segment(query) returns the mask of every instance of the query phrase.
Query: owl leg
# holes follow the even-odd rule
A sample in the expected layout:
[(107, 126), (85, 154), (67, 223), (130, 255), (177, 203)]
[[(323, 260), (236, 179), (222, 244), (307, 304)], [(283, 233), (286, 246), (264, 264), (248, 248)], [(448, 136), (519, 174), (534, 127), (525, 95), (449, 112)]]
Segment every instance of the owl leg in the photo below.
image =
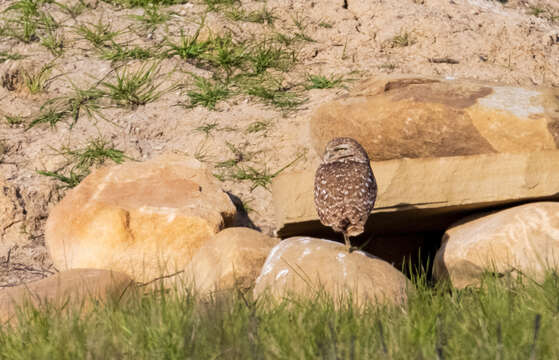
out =
[(352, 249), (350, 240), (348, 235), (344, 232), (343, 233), (344, 239), (347, 251), (351, 253)]

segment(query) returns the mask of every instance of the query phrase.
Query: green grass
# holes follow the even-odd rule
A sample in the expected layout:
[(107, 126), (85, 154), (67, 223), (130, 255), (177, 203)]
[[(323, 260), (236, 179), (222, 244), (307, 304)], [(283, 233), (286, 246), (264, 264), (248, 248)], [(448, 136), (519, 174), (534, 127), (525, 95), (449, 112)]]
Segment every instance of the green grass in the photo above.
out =
[(234, 359), (497, 359), (559, 359), (559, 322), (559, 278), (551, 274), (541, 286), (528, 281), (522, 283), (503, 279), (487, 278), (481, 289), (454, 290), (444, 286), (429, 287), (417, 280), (418, 291), (411, 295), (406, 308), (368, 305), (358, 309), (347, 302), (337, 302), (319, 294), (313, 299), (287, 298), (280, 306), (268, 307), (265, 299), (257, 301), (239, 291), (202, 301), (192, 293), (168, 294), (156, 292), (150, 294), (131, 296), (129, 300), (113, 300), (97, 305), (86, 315), (81, 316), (69, 306), (62, 310), (51, 307), (43, 311), (27, 308), (20, 312), (17, 327), (0, 329), (0, 357), (8, 359)]
[(91, 43), (91, 45), (97, 48), (107, 46), (107, 43), (115, 41), (113, 40), (120, 33), (117, 31), (113, 31), (110, 24), (106, 24), (99, 20), (97, 24), (91, 23), (87, 25), (83, 24), (78, 25), (75, 29), (75, 32), (85, 40)]
[(56, 152), (67, 159), (67, 163), (61, 169), (54, 171), (38, 171), (39, 174), (53, 178), (63, 183), (65, 187), (71, 188), (76, 186), (88, 175), (94, 167), (105, 164), (108, 161), (119, 164), (130, 158), (125, 155), (123, 151), (116, 149), (105, 140), (101, 138), (92, 140), (85, 148), (72, 149), (64, 147)]
[(267, 41), (269, 42), (261, 42), (255, 45), (250, 51), (248, 59), (251, 65), (252, 73), (256, 75), (260, 75), (269, 69), (274, 69), (285, 72), (289, 70), (297, 61), (296, 56), (294, 51), (290, 51), (279, 44), (277, 44)]
[(185, 107), (195, 107), (199, 105), (203, 106), (211, 110), (215, 109), (217, 103), (229, 97), (231, 93), (227, 85), (218, 81), (212, 81), (202, 77), (194, 76), (195, 80), (191, 89), (186, 92), (191, 102)]
[(114, 80), (110, 82), (106, 81), (101, 83), (107, 96), (118, 106), (128, 106), (133, 108), (154, 101), (170, 89), (159, 90), (161, 83), (156, 84), (156, 79), (159, 74), (159, 69), (155, 63), (150, 66), (144, 65), (136, 71), (131, 71), (127, 69), (117, 71)]
[(408, 32), (404, 32), (404, 33), (394, 36), (390, 41), (393, 47), (404, 47), (412, 45), (414, 42), (411, 37), (411, 36)]
[(35, 73), (27, 72), (23, 74), (23, 80), (25, 85), (31, 94), (36, 94), (44, 91), (47, 87), (51, 79), (50, 75), (54, 66), (53, 62), (44, 66)]
[(64, 4), (59, 2), (55, 2), (54, 5), (58, 6), (60, 9), (62, 11), (69, 16), (74, 20), (85, 11), (88, 6), (86, 4), (83, 0), (79, 0), (71, 4)]
[(183, 4), (187, 3), (191, 0), (102, 0), (105, 2), (117, 6), (128, 8), (141, 7), (145, 8), (151, 6), (161, 6)]
[(39, 124), (46, 123), (52, 127), (56, 127), (57, 123), (67, 118), (71, 118), (70, 129), (74, 126), (82, 114), (86, 114), (90, 118), (97, 116), (102, 118), (100, 100), (107, 95), (96, 87), (92, 87), (85, 89), (80, 89), (73, 84), (73, 93), (64, 96), (53, 98), (48, 100), (41, 106), (39, 114), (30, 121), (27, 127), (29, 129)]
[(201, 27), (197, 29), (197, 30), (193, 36), (189, 36), (185, 35), (181, 28), (181, 34), (178, 42), (173, 42), (167, 39), (165, 44), (168, 48), (165, 53), (169, 57), (174, 56), (178, 56), (183, 59), (186, 60), (198, 59), (205, 53), (209, 45), (208, 41), (199, 41), (198, 39)]
[(252, 184), (250, 190), (252, 191), (258, 187), (268, 188), (274, 178), (303, 157), (303, 155), (299, 155), (292, 161), (275, 172), (271, 172), (265, 167), (262, 169), (257, 169), (251, 166), (240, 164), (241, 162), (250, 160), (250, 156), (245, 155), (242, 151), (228, 143), (228, 147), (233, 153), (235, 157), (226, 161), (218, 163), (215, 167), (221, 171), (212, 175), (221, 181), (229, 180), (236, 181), (248, 181)]
[(112, 45), (99, 48), (100, 54), (100, 58), (111, 61), (115, 62), (119, 61), (140, 60), (145, 60), (158, 57), (159, 55), (157, 50), (155, 49), (144, 48), (136, 46), (125, 46), (116, 43), (112, 43)]
[(257, 121), (252, 123), (246, 128), (245, 132), (248, 133), (255, 133), (268, 130), (271, 126), (270, 122), (261, 121)]
[(131, 18), (138, 21), (147, 29), (153, 30), (159, 25), (164, 23), (170, 19), (170, 14), (166, 12), (161, 12), (159, 5), (152, 5), (144, 7), (144, 13), (141, 15), (132, 15)]
[(59, 26), (51, 15), (42, 9), (45, 4), (54, 2), (51, 0), (19, 0), (7, 7), (4, 11), (5, 16), (4, 20), (4, 25), (2, 31), (4, 35), (16, 39), (25, 43), (29, 43), (39, 40), (40, 35), (46, 33), (51, 33)]
[(307, 81), (305, 85), (305, 89), (309, 90), (310, 89), (325, 89), (343, 86), (343, 82), (345, 81), (342, 76), (335, 76), (333, 75), (329, 77), (322, 75), (316, 75), (309, 74), (307, 77)]
[(241, 2), (238, 0), (203, 0), (202, 2), (206, 5), (209, 11), (217, 11), (225, 7), (231, 8), (233, 5), (237, 5)]
[(236, 7), (232, 6), (229, 10), (225, 12), (225, 16), (230, 19), (234, 21), (239, 21), (257, 23), (263, 24), (272, 25), (277, 18), (272, 11), (267, 9), (265, 7), (259, 10), (247, 11), (240, 7)]
[(0, 51), (0, 64), (6, 62), (4, 61), (13, 60), (20, 60), (26, 57), (26, 56), (16, 53), (14, 53), (6, 51)]
[(62, 35), (54, 31), (50, 32), (41, 38), (41, 45), (45, 47), (53, 56), (58, 57), (62, 55), (65, 47), (64, 38)]
[(279, 79), (272, 78), (268, 78), (263, 80), (251, 81), (244, 85), (247, 94), (263, 101), (264, 103), (284, 111), (290, 111), (295, 110), (307, 100), (307, 99), (303, 97), (300, 91), (298, 91), (284, 87)]

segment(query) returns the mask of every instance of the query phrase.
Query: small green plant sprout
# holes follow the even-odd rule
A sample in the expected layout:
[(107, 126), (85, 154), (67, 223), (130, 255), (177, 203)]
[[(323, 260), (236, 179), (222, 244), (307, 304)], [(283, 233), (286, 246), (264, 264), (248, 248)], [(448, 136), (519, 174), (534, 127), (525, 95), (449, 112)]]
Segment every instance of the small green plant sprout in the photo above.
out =
[(203, 133), (207, 136), (210, 136), (212, 131), (217, 130), (218, 124), (217, 122), (213, 122), (211, 123), (207, 123), (198, 127), (194, 129), (195, 131)]
[(396, 68), (396, 65), (392, 63), (384, 63), (379, 66), (380, 69), (393, 70)]
[(208, 50), (204, 57), (207, 60), (214, 66), (222, 70), (225, 74), (227, 79), (229, 79), (235, 70), (243, 67), (249, 55), (246, 47), (243, 42), (237, 41), (232, 38), (231, 34), (227, 34), (225, 35), (212, 38), (209, 43)]
[(345, 81), (342, 76), (337, 76), (333, 75), (329, 77), (322, 75), (317, 75), (307, 74), (307, 81), (304, 87), (306, 90), (313, 89), (325, 89), (343, 86), (343, 82)]
[(297, 109), (302, 104), (308, 100), (302, 97), (300, 91), (293, 90), (292, 88), (284, 86), (279, 79), (269, 77), (266, 79), (258, 79), (258, 81), (251, 81), (243, 85), (245, 88), (245, 92), (249, 95), (258, 98), (264, 102), (264, 103), (277, 108), (283, 111), (289, 111)]
[(302, 18), (300, 14), (297, 14), (291, 18), (297, 30), (295, 34), (295, 38), (308, 42), (314, 42), (316, 41), (306, 34), (306, 30), (308, 25), (306, 24), (304, 19)]
[(85, 148), (72, 149), (64, 147), (56, 152), (67, 159), (67, 163), (62, 168), (52, 172), (42, 170), (37, 172), (42, 175), (52, 177), (64, 183), (64, 187), (72, 188), (79, 184), (91, 171), (91, 169), (110, 161), (114, 163), (119, 164), (125, 160), (130, 158), (126, 156), (124, 152), (115, 148), (102, 138), (92, 140)]
[(333, 25), (331, 23), (323, 21), (322, 21), (317, 25), (324, 28), (328, 28), (328, 29), (333, 27)]
[(4, 61), (13, 60), (19, 60), (24, 58), (27, 56), (16, 53), (12, 53), (7, 51), (0, 51), (0, 64), (6, 62)]
[(268, 121), (257, 121), (252, 123), (245, 129), (246, 133), (255, 133), (268, 130), (271, 126), (271, 123)]
[(44, 104), (41, 106), (39, 114), (32, 119), (29, 124), (26, 128), (26, 131), (37, 125), (42, 124), (49, 124), (51, 128), (55, 128), (58, 122), (62, 121), (68, 114), (68, 108), (58, 108), (49, 104)]
[(62, 55), (64, 51), (64, 40), (63, 36), (55, 31), (50, 32), (41, 38), (41, 45), (48, 49), (53, 56), (57, 57)]
[(263, 24), (272, 25), (277, 18), (273, 13), (273, 12), (264, 7), (260, 10), (256, 10), (248, 12), (240, 7), (231, 7), (225, 14), (228, 18), (234, 21), (238, 21), (258, 23)]
[(100, 101), (106, 94), (94, 86), (87, 89), (80, 89), (72, 83), (74, 90), (72, 94), (51, 99), (47, 101), (41, 106), (39, 114), (28, 124), (27, 130), (39, 124), (47, 123), (52, 127), (56, 126), (58, 122), (68, 118), (71, 118), (70, 129), (76, 124), (80, 116), (85, 113), (90, 118), (99, 117), (106, 120), (102, 115)]
[(132, 15), (131, 18), (136, 20), (142, 23), (145, 29), (151, 30), (155, 29), (157, 26), (166, 22), (170, 19), (170, 14), (165, 12), (161, 12), (159, 6), (154, 4), (149, 5), (143, 8), (144, 12), (142, 15)]
[(304, 156), (302, 154), (289, 163), (275, 172), (271, 173), (267, 168), (260, 170), (250, 166), (241, 166), (237, 164), (232, 165), (227, 174), (218, 174), (217, 178), (221, 178), (226, 179), (242, 181), (249, 181), (252, 183), (250, 189), (252, 191), (258, 187), (262, 187), (267, 190), (273, 178), (274, 178), (286, 169), (292, 166), (296, 162)]
[(49, 84), (55, 77), (50, 77), (54, 64), (50, 63), (42, 67), (38, 72), (34, 73), (27, 72), (23, 74), (23, 80), (26, 87), (31, 94), (36, 94), (46, 90)]
[(4, 31), (7, 36), (11, 37), (23, 42), (28, 43), (38, 40), (40, 31), (44, 31), (51, 32), (59, 26), (51, 15), (41, 10), (42, 5), (51, 1), (41, 0), (20, 0), (7, 7), (4, 11), (8, 16), (4, 20)]
[(24, 123), (25, 122), (25, 118), (23, 116), (15, 115), (9, 115), (5, 114), (4, 117), (7, 123), (12, 126), (20, 125)]
[(116, 31), (112, 31), (110, 24), (106, 24), (99, 20), (97, 24), (91, 24), (87, 25), (81, 24), (75, 28), (75, 32), (85, 40), (89, 42), (96, 48), (107, 46), (107, 43), (113, 42), (115, 38), (120, 32)]
[(199, 105), (203, 106), (211, 110), (214, 110), (217, 103), (228, 98), (232, 93), (225, 83), (209, 80), (199, 76), (192, 75), (195, 80), (192, 88), (186, 92), (191, 102), (185, 107), (195, 107)]
[(183, 59), (189, 61), (187, 60), (199, 59), (206, 51), (208, 47), (209, 41), (199, 41), (198, 39), (201, 29), (202, 25), (198, 28), (193, 36), (186, 36), (182, 29), (178, 44), (167, 39), (165, 44), (168, 48), (165, 52), (166, 57), (177, 56)]
[(538, 17), (546, 12), (547, 11), (543, 8), (538, 7), (534, 6), (531, 6), (529, 9), (528, 13), (531, 15)]
[(191, 0), (102, 0), (105, 2), (118, 7), (130, 8), (134, 8), (139, 7), (145, 8), (149, 6), (164, 6), (184, 4), (189, 2)]
[(136, 71), (131, 71), (127, 69), (120, 71), (117, 70), (114, 80), (110, 82), (105, 81), (100, 84), (104, 89), (105, 95), (113, 101), (118, 106), (128, 106), (134, 108), (156, 100), (165, 93), (172, 90), (174, 86), (159, 91), (161, 83), (156, 84), (156, 79), (159, 75), (159, 69), (156, 63), (149, 66), (144, 65)]
[(400, 34), (393, 37), (390, 41), (391, 45), (394, 47), (404, 47), (412, 45), (415, 42), (411, 39), (411, 35), (407, 32), (405, 32)]
[(267, 41), (259, 43), (251, 49), (248, 58), (251, 64), (253, 74), (258, 75), (264, 73), (267, 69), (272, 68), (281, 71), (288, 71), (296, 61), (295, 52), (286, 50), (283, 46)]
[(203, 0), (203, 2), (207, 7), (208, 11), (217, 11), (224, 7), (231, 7), (236, 4), (240, 3), (240, 0)]
[(58, 2), (55, 1), (53, 4), (59, 7), (61, 11), (62, 11), (73, 19), (75, 20), (78, 16), (82, 14), (87, 7), (83, 0), (79, 0), (71, 4), (65, 4)]
[(152, 49), (144, 48), (136, 46), (127, 47), (116, 43), (112, 43), (112, 45), (99, 48), (101, 58), (107, 60), (114, 61), (112, 62), (135, 60), (145, 60), (158, 57), (157, 49)]

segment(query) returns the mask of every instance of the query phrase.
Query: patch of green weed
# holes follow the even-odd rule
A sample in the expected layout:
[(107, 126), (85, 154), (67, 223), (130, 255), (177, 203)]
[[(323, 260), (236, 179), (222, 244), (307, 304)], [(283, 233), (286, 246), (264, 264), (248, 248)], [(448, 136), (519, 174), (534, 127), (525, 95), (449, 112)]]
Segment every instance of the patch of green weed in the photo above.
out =
[(212, 110), (214, 109), (217, 103), (229, 97), (231, 93), (227, 85), (218, 81), (212, 81), (202, 77), (194, 76), (195, 80), (192, 89), (188, 90), (187, 94), (190, 100), (188, 107), (193, 107), (200, 105)]
[(261, 10), (246, 11), (241, 7), (232, 7), (224, 14), (230, 19), (236, 21), (240, 21), (258, 23), (263, 24), (272, 25), (277, 18), (272, 11), (266, 8), (262, 8)]
[(246, 133), (255, 133), (268, 130), (271, 126), (270, 122), (261, 121), (257, 121), (252, 123), (245, 129)]
[(186, 60), (197, 59), (201, 57), (206, 51), (209, 45), (208, 41), (199, 41), (198, 39), (200, 32), (201, 28), (198, 28), (193, 36), (186, 36), (181, 29), (181, 34), (178, 42), (173, 42), (167, 39), (165, 44), (168, 48), (165, 53), (168, 57), (173, 56), (178, 56)]
[(92, 168), (102, 165), (108, 161), (118, 164), (122, 163), (125, 159), (129, 159), (124, 152), (115, 148), (102, 138), (92, 140), (85, 148), (72, 149), (64, 147), (56, 152), (67, 159), (67, 164), (61, 169), (52, 172), (48, 171), (38, 171), (39, 174), (55, 178), (65, 184), (64, 187), (72, 188), (79, 184), (90, 172)]
[(305, 89), (309, 90), (310, 89), (325, 89), (343, 86), (344, 80), (342, 76), (333, 76), (329, 77), (322, 75), (316, 75), (309, 74), (307, 77), (307, 81), (305, 85)]
[(52, 78), (50, 77), (54, 64), (50, 63), (42, 67), (38, 72), (34, 73), (27, 72), (23, 74), (24, 84), (31, 94), (36, 94), (45, 90)]
[(19, 60), (24, 58), (27, 56), (16, 53), (12, 53), (7, 51), (0, 51), (0, 63), (2, 63), (8, 60)]
[(117, 70), (113, 82), (105, 81), (100, 84), (105, 88), (106, 96), (113, 100), (114, 103), (120, 106), (125, 106), (136, 107), (154, 101), (166, 92), (171, 88), (160, 90), (161, 83), (156, 83), (156, 79), (159, 74), (159, 69), (156, 64), (149, 66), (145, 65), (135, 71), (131, 71), (126, 69), (119, 71)]
[(397, 47), (405, 47), (413, 44), (414, 43), (412, 39), (411, 40), (411, 36), (408, 32), (404, 32), (404, 33), (394, 36), (391, 40), (391, 42), (392, 46)]
[(105, 23), (100, 19), (96, 25), (91, 23), (88, 25), (82, 24), (78, 25), (75, 29), (76, 33), (84, 39), (90, 42), (94, 47), (99, 48), (107, 45), (108, 42), (113, 42), (115, 37), (120, 33), (117, 31), (112, 31), (110, 23)]

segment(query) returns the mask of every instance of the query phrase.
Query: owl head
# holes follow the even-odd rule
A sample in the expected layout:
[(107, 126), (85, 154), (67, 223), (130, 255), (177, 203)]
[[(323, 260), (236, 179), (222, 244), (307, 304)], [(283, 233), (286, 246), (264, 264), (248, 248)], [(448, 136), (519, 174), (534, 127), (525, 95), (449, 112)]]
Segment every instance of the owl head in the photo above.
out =
[(343, 137), (331, 139), (326, 146), (322, 161), (325, 164), (336, 162), (344, 162), (348, 161), (366, 163), (370, 161), (366, 151), (357, 141), (351, 138)]

